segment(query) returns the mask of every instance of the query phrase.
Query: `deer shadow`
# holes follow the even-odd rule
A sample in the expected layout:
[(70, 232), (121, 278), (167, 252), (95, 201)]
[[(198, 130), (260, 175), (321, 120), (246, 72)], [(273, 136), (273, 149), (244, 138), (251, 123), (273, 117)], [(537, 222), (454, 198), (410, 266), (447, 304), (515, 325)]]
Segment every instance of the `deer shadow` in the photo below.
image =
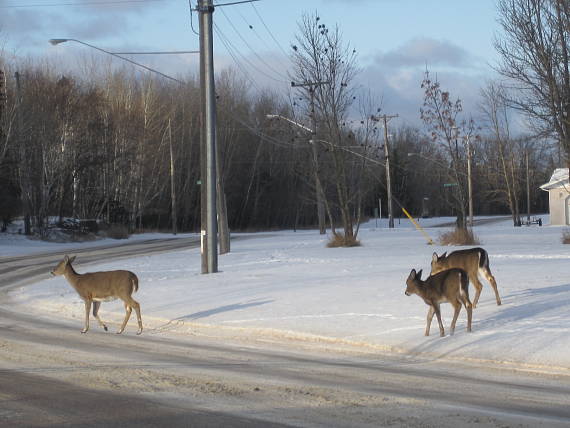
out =
[(178, 317), (173, 319), (173, 321), (182, 321), (195, 320), (226, 312), (229, 312), (264, 305), (272, 302), (275, 300), (256, 300), (248, 302), (225, 305), (214, 308)]
[[(503, 305), (496, 308), (493, 314), (484, 319), (477, 319), (478, 309), (473, 310), (473, 329), (474, 333), (489, 331), (489, 334), (468, 341), (449, 348), (450, 342), (453, 338), (449, 336), (449, 327), (446, 323), (446, 338), (440, 338), (438, 334), (431, 336), (410, 350), (411, 353), (436, 353), (435, 360), (451, 355), (460, 350), (469, 348), (476, 349), (480, 346), (485, 346), (485, 342), (502, 342), (505, 330), (523, 328), (519, 326), (510, 327), (512, 323), (525, 323), (542, 314), (562, 308), (570, 308), (570, 284), (562, 284), (556, 286), (534, 289), (521, 290), (504, 296)], [(561, 318), (567, 319), (556, 314), (550, 320), (546, 319), (536, 320), (536, 328), (529, 323), (524, 325), (525, 331), (535, 328), (542, 330), (548, 327), (561, 328)], [(455, 334), (468, 334), (463, 329), (460, 316)], [(535, 301), (524, 301), (534, 297)], [(497, 330), (495, 334), (490, 330)], [(463, 309), (461, 314), (465, 314)]]

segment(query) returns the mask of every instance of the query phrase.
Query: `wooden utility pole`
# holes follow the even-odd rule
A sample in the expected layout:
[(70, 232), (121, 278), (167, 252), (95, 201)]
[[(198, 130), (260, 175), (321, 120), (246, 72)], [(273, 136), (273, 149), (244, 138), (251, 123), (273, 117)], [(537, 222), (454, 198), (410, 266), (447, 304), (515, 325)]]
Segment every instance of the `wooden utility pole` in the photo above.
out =
[(371, 120), (377, 121), (382, 120), (384, 129), (384, 148), (385, 164), (386, 176), (387, 198), (387, 204), (389, 224), (389, 228), (394, 228), (393, 204), (392, 199), (391, 179), (390, 168), (389, 140), (388, 127), (388, 122), (390, 119), (398, 117), (398, 115), (384, 115), (380, 116), (371, 116)]
[[(20, 154), (20, 178), (22, 190), (21, 194), (24, 217), (24, 231), (25, 235), (31, 235), (31, 222), (30, 213), (31, 209), (30, 204), (30, 181), (28, 164), (28, 160), (25, 153), (23, 130), (23, 108), (21, 82), (19, 72), (15, 72), (16, 88), (17, 121), (17, 138)], [(24, 169), (22, 171), (23, 165), (25, 165)]]
[(525, 153), (526, 173), (526, 179), (527, 201), (527, 224), (530, 224), (530, 215), (531, 211), (530, 202), (530, 184), (529, 163), (529, 152), (527, 149)]
[(469, 136), (467, 136), (467, 162), (468, 184), (468, 199), (469, 221), (469, 227), (473, 227), (473, 205), (472, 184), (471, 161), (472, 162)]
[(171, 196), (171, 206), (172, 214), (171, 212), (172, 226), (172, 231), (175, 236), (177, 233), (177, 207), (176, 198), (175, 175), (175, 166), (173, 148), (172, 143), (171, 120), (169, 117), (168, 126), (169, 140), (170, 162)]

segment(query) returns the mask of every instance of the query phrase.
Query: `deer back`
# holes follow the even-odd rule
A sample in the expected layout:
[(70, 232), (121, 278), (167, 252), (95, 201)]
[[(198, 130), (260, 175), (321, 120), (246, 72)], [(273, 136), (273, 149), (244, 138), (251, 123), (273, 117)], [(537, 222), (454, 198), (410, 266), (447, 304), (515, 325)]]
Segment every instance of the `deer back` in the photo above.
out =
[(445, 253), (441, 256), (439, 256), (435, 253), (433, 254), (431, 266), (431, 271), (432, 275), (453, 268), (459, 268), (467, 272), (470, 276), (474, 275), (476, 276), (479, 269), (487, 264), (488, 256), (486, 251), (482, 248), (470, 248), (472, 249), (458, 250), (453, 252), (448, 255)]
[(80, 294), (87, 293), (95, 300), (106, 300), (110, 298), (118, 298), (131, 295), (138, 288), (138, 280), (135, 274), (129, 271), (123, 270), (117, 270), (113, 271), (109, 271), (91, 272), (78, 275), (77, 282), (75, 286)]

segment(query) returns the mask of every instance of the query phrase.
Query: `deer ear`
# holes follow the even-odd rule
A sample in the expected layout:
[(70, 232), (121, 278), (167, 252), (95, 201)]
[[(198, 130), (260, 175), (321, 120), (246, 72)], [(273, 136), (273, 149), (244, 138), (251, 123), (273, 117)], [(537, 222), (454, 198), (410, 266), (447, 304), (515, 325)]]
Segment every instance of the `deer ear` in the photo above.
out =
[(68, 263), (70, 263), (74, 262), (74, 261), (76, 257), (77, 256), (72, 256), (74, 257), (68, 258)]
[(416, 273), (415, 269), (412, 269), (409, 275), (408, 280), (411, 280), (415, 278), (416, 277)]
[(438, 256), (436, 252), (434, 252), (432, 256), (432, 262), (437, 262), (438, 258)]
[(67, 255), (64, 256), (64, 261), (67, 262), (69, 261), (69, 256)]
[(416, 273), (418, 274), (416, 275), (417, 279), (421, 279), (421, 277), (423, 269), (422, 269)]
[(447, 257), (447, 252), (444, 252), (441, 257), (442, 260), (443, 258)]

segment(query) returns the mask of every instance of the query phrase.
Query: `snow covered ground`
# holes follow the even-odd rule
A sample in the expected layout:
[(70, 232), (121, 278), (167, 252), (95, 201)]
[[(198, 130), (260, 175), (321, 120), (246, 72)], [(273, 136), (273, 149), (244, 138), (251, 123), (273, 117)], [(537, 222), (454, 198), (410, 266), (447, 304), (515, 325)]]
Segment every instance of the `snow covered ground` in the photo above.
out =
[[(343, 345), (369, 350), (405, 352), (441, 358), (463, 359), (521, 365), (534, 369), (570, 370), (570, 280), (568, 276), (570, 245), (561, 244), (563, 228), (551, 226), (513, 228), (510, 219), (473, 228), (490, 257), (490, 267), (497, 281), (503, 304), (497, 307), (491, 287), (485, 282), (478, 308), (474, 310), (472, 333), (466, 333), (466, 311), (461, 312), (454, 337), (447, 335), (452, 312), (450, 304), (442, 306), (446, 337), (440, 339), (435, 318), (430, 338), (423, 336), (427, 307), (418, 296), (404, 296), (405, 281), (412, 267), (429, 272), (432, 253), (450, 251), (457, 248), (426, 245), (426, 239), (404, 219), (391, 230), (373, 220), (360, 228), (362, 247), (326, 249), (327, 238), (314, 231), (287, 231), (256, 234), (255, 239), (234, 240), (231, 253), (219, 257), (219, 274), (201, 275), (199, 248), (102, 264), (88, 270), (130, 269), (140, 277), (140, 288), (135, 297), (141, 304), (145, 334), (160, 334), (167, 331), (188, 334), (208, 330), (211, 334), (247, 336), (269, 340), (295, 339), (327, 346)], [(14, 305), (76, 319), (78, 331), (82, 327), (83, 303), (62, 276), (13, 290), (10, 295)], [(0, 234), (0, 257), (77, 246), (77, 244), (49, 244), (29, 241), (20, 236)], [(103, 303), (100, 314), (104, 320), (118, 324), (124, 314), (121, 302)], [(433, 240), (449, 229), (430, 227), (450, 219), (420, 220)], [(137, 326), (133, 315), (125, 334), (134, 334)], [(102, 245), (101, 241), (81, 245)], [(90, 328), (99, 329), (95, 322)]]

